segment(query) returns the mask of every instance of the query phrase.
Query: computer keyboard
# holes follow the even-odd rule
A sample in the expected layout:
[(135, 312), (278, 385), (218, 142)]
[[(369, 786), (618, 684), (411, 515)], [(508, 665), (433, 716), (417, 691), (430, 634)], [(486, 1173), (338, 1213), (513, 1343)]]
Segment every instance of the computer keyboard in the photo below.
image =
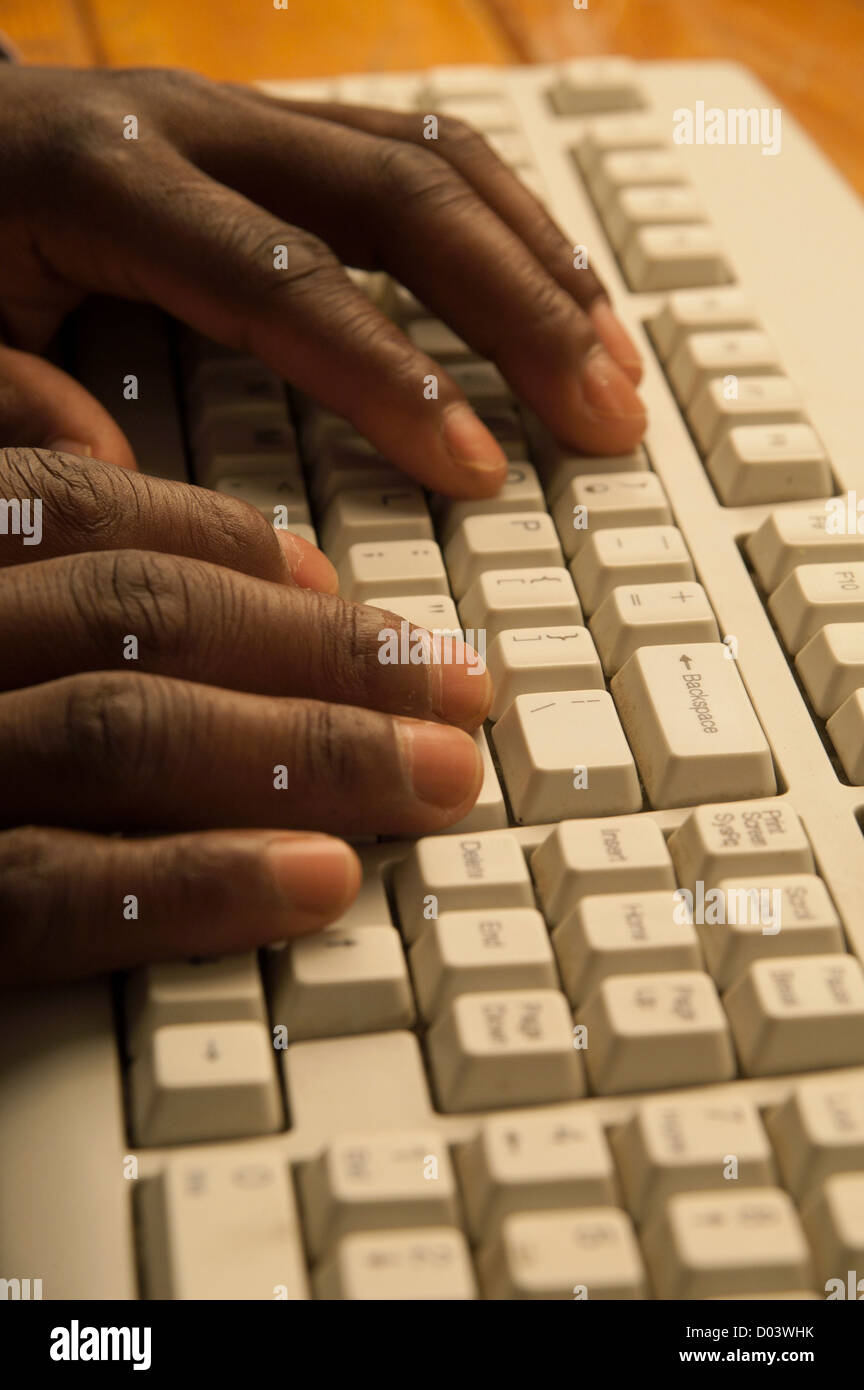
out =
[(387, 275), (356, 272), (357, 282), (457, 379), (511, 460), (501, 496), (477, 503), (428, 496), (337, 417), (292, 393), (267, 367), (192, 336), (145, 308), (93, 306), (77, 333), (77, 372), (118, 414), (117, 361), (147, 376), (149, 402), (119, 415), (145, 469), (243, 497), (278, 524), (319, 542), (337, 566), (342, 594), (440, 632), (472, 630), (497, 684), (491, 721), (476, 735), (486, 770), (478, 803), (460, 826), (420, 841), (363, 844), (364, 882), (356, 904), (324, 934), (255, 956), (150, 966), (121, 979), (20, 992), (0, 1017), (0, 1275), (41, 1279), (44, 1298), (299, 1299), (825, 1298), (826, 1282), (864, 1268), (864, 539), (856, 524), (861, 465), (862, 212), (851, 192), (785, 113), (779, 153), (754, 144), (675, 143), (680, 110), (775, 110), (776, 100), (736, 65), (601, 60), (517, 69), (468, 67), (267, 87), (276, 94), (343, 99), (460, 116), (477, 126), (588, 255), (645, 356), (646, 442), (629, 457), (579, 457), (554, 443), (497, 372)]

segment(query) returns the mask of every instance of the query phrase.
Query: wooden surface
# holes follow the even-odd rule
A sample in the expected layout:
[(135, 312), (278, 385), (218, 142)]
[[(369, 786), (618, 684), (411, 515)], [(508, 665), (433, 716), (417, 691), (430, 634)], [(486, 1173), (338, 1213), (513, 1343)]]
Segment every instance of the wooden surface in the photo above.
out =
[(864, 63), (864, 4), (859, 0), (603, 0), (589, 0), (587, 9), (575, 9), (571, 0), (287, 0), (287, 9), (277, 11), (269, 0), (9, 0), (0, 0), (0, 27), (13, 39), (27, 62), (129, 65), (165, 64), (192, 67), (213, 77), (241, 79), (419, 68), (442, 62), (524, 62), (608, 52), (651, 58), (732, 58), (751, 67), (801, 122), (856, 187), (864, 193), (864, 149), (860, 93)]

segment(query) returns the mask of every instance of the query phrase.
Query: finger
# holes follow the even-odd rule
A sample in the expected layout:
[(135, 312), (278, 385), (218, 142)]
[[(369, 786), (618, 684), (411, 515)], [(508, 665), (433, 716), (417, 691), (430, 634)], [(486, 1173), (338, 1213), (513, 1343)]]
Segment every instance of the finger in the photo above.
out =
[(343, 834), (421, 835), (445, 828), (465, 815), (475, 801), (482, 779), (482, 760), (472, 737), (457, 728), (334, 704), (243, 694), (156, 676), (103, 672), (80, 675), (0, 695), (0, 825), (70, 823), (84, 828), (175, 829), (243, 826), (317, 829)]
[[(574, 265), (573, 246), (553, 218), (479, 133), (461, 121), (440, 114), (434, 148), (518, 236), (553, 277), (589, 315), (596, 336), (635, 383), (642, 378), (642, 361), (637, 347), (611, 305), (605, 287), (592, 267)], [(255, 100), (328, 120), (384, 138), (396, 138), (428, 149), (429, 143), (424, 135), (425, 117), (338, 103), (317, 103), (278, 99), (261, 92), (249, 93)]]
[(104, 407), (78, 383), (58, 368), (35, 355), (0, 346), (0, 442), (5, 446), (19, 445), (62, 450), (83, 456), (93, 456), (129, 469), (137, 468), (131, 445)]
[(190, 679), (205, 684), (268, 695), (304, 697), (424, 718), (440, 718), (471, 730), (487, 716), (493, 693), (484, 665), (469, 646), (456, 642), (440, 649), (440, 660), (408, 661), (390, 663), (386, 641), (392, 631), (401, 643), (400, 618), (330, 596), (266, 583), (211, 564), (153, 552), (118, 550), (68, 556), (0, 571), (0, 623), (6, 656), (0, 670), (0, 689), (8, 690), (45, 683), (77, 672), (116, 669)]
[(26, 828), (0, 833), (0, 986), (82, 977), (149, 962), (242, 952), (316, 931), (343, 913), (359, 889), (361, 872), (356, 853), (341, 841), (324, 836), (292, 833), (224, 831), (145, 840), (120, 840), (55, 829)]
[[(301, 538), (274, 529), (254, 507), (227, 495), (121, 469), (97, 459), (83, 460), (49, 450), (0, 448), (0, 496), (19, 505), (19, 525), (0, 530), (0, 567), (33, 562), (37, 544), (40, 559), (89, 551), (137, 548), (198, 558), (264, 579), (334, 592), (339, 584), (334, 568), (322, 553)], [(23, 536), (25, 508), (31, 536)]]

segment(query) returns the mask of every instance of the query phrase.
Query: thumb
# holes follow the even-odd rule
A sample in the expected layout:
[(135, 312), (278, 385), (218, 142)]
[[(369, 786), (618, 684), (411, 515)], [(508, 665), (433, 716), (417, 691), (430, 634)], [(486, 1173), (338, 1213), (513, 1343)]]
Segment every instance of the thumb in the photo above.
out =
[(37, 356), (0, 345), (0, 447), (18, 446), (51, 448), (58, 451), (97, 458), (131, 469), (138, 467), (130, 444), (108, 412), (87, 390), (66, 373)]

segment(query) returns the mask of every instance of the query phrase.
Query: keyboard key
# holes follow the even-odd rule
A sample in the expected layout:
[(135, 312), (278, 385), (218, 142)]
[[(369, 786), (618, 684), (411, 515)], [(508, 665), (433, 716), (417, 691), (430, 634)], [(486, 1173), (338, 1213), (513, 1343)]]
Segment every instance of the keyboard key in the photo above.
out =
[(544, 915), (551, 925), (558, 924), (576, 904), (587, 895), (661, 890), (669, 889), (670, 897), (676, 883), (672, 864), (662, 832), (656, 822), (645, 816), (622, 819), (600, 819), (589, 822), (566, 821), (556, 827), (532, 854), (531, 867)]
[(266, 473), (244, 474), (239, 476), (223, 475), (216, 482), (215, 491), (233, 496), (254, 506), (268, 521), (279, 529), (289, 529), (293, 523), (310, 523), (310, 513), (302, 478), (298, 471), (287, 474)]
[(770, 1293), (776, 1290), (808, 1289), (812, 1276), (808, 1247), (795, 1210), (787, 1194), (779, 1189), (758, 1187), (717, 1193), (684, 1193), (671, 1197), (662, 1213), (643, 1235), (643, 1252), (658, 1295), (661, 1299), (705, 1299), (727, 1294)]
[(452, 93), (443, 97), (439, 102), (439, 109), (455, 119), (463, 121), (482, 133), (504, 131), (518, 129), (520, 123), (518, 113), (512, 101), (506, 96), (489, 94), (483, 95), (475, 94), (459, 96)]
[(763, 590), (771, 594), (789, 573), (800, 565), (818, 563), (842, 563), (864, 560), (864, 535), (850, 535), (826, 529), (830, 514), (826, 505), (785, 507), (772, 512), (749, 538), (746, 548)]
[(812, 1194), (802, 1210), (802, 1222), (811, 1245), (818, 1281), (824, 1282), (827, 1294), (860, 1300), (864, 1295), (864, 1276), (858, 1273), (864, 1266), (864, 1173), (835, 1174), (825, 1181), (821, 1190)]
[(508, 407), (512, 406), (514, 400), (513, 393), (501, 372), (492, 363), (484, 361), (458, 361), (448, 364), (447, 373), (476, 409)]
[(720, 907), (718, 916), (709, 905), (704, 923), (697, 926), (707, 965), (719, 988), (725, 989), (741, 976), (754, 959), (839, 953), (845, 949), (842, 927), (823, 881), (815, 875), (799, 874), (722, 880), (717, 885)]
[(461, 636), (462, 630), (455, 604), (451, 598), (440, 593), (408, 594), (393, 595), (377, 593), (364, 599), (365, 606), (375, 607), (394, 613), (415, 625), (433, 632), (448, 633), (455, 636)]
[(611, 977), (602, 982), (576, 1015), (576, 1022), (587, 1029), (585, 1061), (592, 1092), (605, 1095), (731, 1080), (736, 1075), (735, 1058), (729, 1028), (714, 985), (708, 976), (697, 970)]
[(427, 1126), (432, 1112), (424, 1065), (416, 1035), (396, 1030), (294, 1043), (278, 1054), (282, 1058), (286, 1089), (294, 1126), (303, 1132), (322, 1134)]
[(705, 209), (700, 199), (692, 189), (683, 185), (660, 185), (646, 187), (630, 186), (619, 188), (612, 194), (603, 211), (604, 226), (611, 243), (620, 256), (637, 230), (646, 226), (699, 223), (706, 220)]
[(697, 223), (675, 225), (644, 226), (636, 229), (622, 256), (622, 269), (630, 288), (635, 292), (659, 291), (697, 286), (722, 285), (733, 278), (717, 233), (713, 228)]
[(449, 586), (440, 550), (433, 541), (416, 539), (400, 540), (355, 543), (345, 551), (337, 567), (340, 595), (357, 603), (365, 603), (372, 594), (411, 594), (425, 595), (436, 593), (449, 597)]
[(418, 840), (396, 869), (393, 882), (397, 907), (404, 937), (410, 944), (416, 940), (427, 922), (448, 911), (525, 907), (534, 908), (533, 888), (521, 847), (514, 835), (463, 836), (449, 835), (440, 837), (430, 836)]
[(634, 526), (621, 530), (600, 530), (590, 535), (571, 564), (571, 570), (584, 611), (590, 616), (610, 592), (619, 585), (695, 580), (692, 563), (683, 538), (678, 528), (667, 525), (652, 526)]
[(613, 1135), (613, 1146), (627, 1206), (640, 1224), (652, 1215), (661, 1213), (667, 1199), (677, 1193), (709, 1190), (722, 1191), (730, 1180), (747, 1188), (775, 1185), (776, 1177), (771, 1146), (755, 1105), (744, 1096), (727, 1095), (714, 1098), (667, 1098), (646, 1100), (639, 1105), (628, 1123)]
[(344, 492), (359, 489), (373, 488), (383, 491), (402, 488), (405, 476), (382, 458), (367, 441), (353, 436), (344, 436), (327, 442), (313, 455), (314, 463), (309, 480), (310, 489), (319, 512), (325, 512), (334, 498)]
[(758, 1076), (864, 1064), (864, 974), (858, 961), (848, 955), (846, 954), (756, 960), (726, 994), (725, 1004), (743, 1069), (747, 1075)]
[(796, 668), (815, 711), (821, 718), (828, 719), (856, 689), (864, 687), (864, 623), (839, 622), (826, 624), (803, 646), (795, 659)]
[(645, 1274), (633, 1227), (626, 1214), (611, 1205), (581, 1209), (563, 1208), (549, 1212), (512, 1214), (504, 1219), (498, 1237), (478, 1254), (478, 1265), (485, 1298), (496, 1300), (642, 1300), (645, 1296)]
[(669, 838), (669, 849), (680, 884), (690, 890), (700, 879), (708, 889), (726, 878), (762, 879), (764, 875), (814, 874), (815, 870), (809, 842), (797, 814), (787, 801), (777, 799), (698, 806)]
[(729, 800), (741, 797), (771, 795), (777, 790), (771, 753), (735, 664), (723, 644), (697, 644), (644, 647), (633, 654), (612, 680), (612, 691), (652, 807), (663, 809), (691, 804), (696, 799)]
[(459, 604), (459, 612), (463, 626), (476, 632), (483, 629), (490, 639), (507, 630), (542, 625), (579, 626), (582, 621), (582, 612), (571, 575), (565, 568), (490, 569), (476, 578)]
[(658, 120), (643, 114), (616, 114), (595, 117), (586, 123), (577, 135), (578, 142), (573, 151), (580, 166), (588, 174), (606, 154), (618, 150), (661, 149), (665, 142), (665, 133)]
[(727, 506), (742, 506), (807, 498), (831, 496), (832, 486), (830, 463), (818, 435), (808, 424), (789, 424), (784, 426), (743, 425), (733, 428), (720, 441), (708, 456), (706, 467), (722, 503)]
[(165, 962), (141, 967), (130, 974), (126, 983), (126, 1041), (129, 1054), (137, 1057), (157, 1028), (178, 1024), (241, 1021), (267, 1023), (267, 1014), (257, 956), (252, 952), (239, 955), (195, 962)]
[(771, 341), (764, 332), (755, 329), (725, 330), (694, 333), (683, 340), (672, 354), (667, 365), (667, 377), (681, 406), (688, 406), (700, 388), (714, 377), (757, 375), (781, 370), (779, 359)]
[(864, 785), (864, 689), (858, 689), (852, 693), (829, 719), (826, 726), (828, 734), (850, 783), (856, 786)]
[(526, 511), (521, 513), (485, 514), (470, 516), (461, 522), (445, 547), (445, 559), (453, 591), (457, 599), (462, 598), (474, 582), (486, 571), (508, 568), (562, 567), (563, 559), (555, 528), (550, 517), (546, 513)]
[(561, 492), (552, 511), (565, 556), (572, 560), (592, 532), (602, 529), (669, 524), (673, 520), (666, 495), (655, 473), (644, 472), (576, 476)]
[(584, 1095), (584, 1079), (579, 1052), (574, 1049), (573, 1025), (565, 997), (555, 989), (538, 990), (516, 990), (458, 995), (432, 1025), (427, 1036), (428, 1055), (440, 1108), (448, 1113), (571, 1100)]
[(560, 691), (604, 688), (603, 675), (598, 655), (590, 634), (585, 627), (572, 625), (514, 629), (499, 632), (492, 640), (487, 651), (487, 668), (493, 680), (496, 692), (491, 711), (491, 719), (497, 720), (517, 696), (542, 691)]
[(299, 471), (300, 465), (296, 438), (289, 424), (274, 426), (261, 426), (253, 422), (230, 420), (212, 426), (194, 451), (195, 480), (199, 485), (213, 487), (222, 476), (234, 477), (249, 474), (275, 473), (287, 475)]
[(235, 1021), (224, 1023), (191, 1023), (160, 1028), (151, 1036), (147, 1048), (134, 1060), (130, 1073), (133, 1125), (137, 1143), (152, 1145), (234, 1138), (272, 1133), (281, 1127), (282, 1109), (277, 1090), (271, 1037), (264, 1023)]
[(611, 456), (590, 456), (573, 454), (549, 441), (541, 439), (538, 445), (539, 455), (535, 454), (538, 469), (543, 479), (549, 506), (554, 507), (566, 487), (577, 477), (622, 473), (649, 472), (648, 458), (642, 445), (627, 455)]
[(736, 331), (755, 327), (757, 322), (754, 307), (739, 288), (730, 286), (706, 290), (696, 289), (679, 291), (671, 294), (665, 299), (661, 308), (648, 322), (648, 331), (662, 362), (668, 362), (677, 348), (690, 334), (722, 330)]
[(768, 606), (788, 652), (795, 655), (816, 632), (830, 622), (864, 622), (864, 562), (860, 562), (810, 564), (800, 566), (787, 575), (768, 601)]
[(601, 210), (608, 209), (622, 189), (634, 187), (684, 185), (686, 176), (680, 162), (669, 149), (641, 149), (617, 151), (601, 156), (589, 173), (589, 181), (594, 201)]
[(685, 414), (702, 454), (708, 457), (726, 432), (737, 426), (762, 426), (775, 428), (804, 420), (803, 406), (799, 392), (791, 381), (780, 375), (737, 376), (733, 372), (706, 382), (697, 392)]
[(502, 97), (507, 85), (501, 69), (486, 65), (455, 64), (431, 67), (422, 77), (416, 110), (422, 109), (423, 102), (438, 103), (449, 98), (480, 97)]
[(321, 529), (322, 547), (331, 559), (338, 562), (353, 544), (397, 540), (433, 540), (432, 522), (420, 487), (401, 485), (392, 489), (360, 488), (345, 490), (334, 497), (326, 511)]
[(416, 349), (442, 362), (467, 359), (474, 356), (472, 349), (446, 324), (433, 318), (419, 318), (410, 323), (407, 328), (407, 336)]
[(352, 1235), (339, 1242), (330, 1258), (322, 1263), (315, 1277), (316, 1297), (327, 1300), (406, 1301), (470, 1300), (476, 1297), (476, 1288), (468, 1245), (460, 1231), (439, 1226), (405, 1230), (365, 1232)]
[(516, 823), (536, 824), (576, 816), (594, 816), (641, 810), (642, 801), (636, 769), (610, 695), (602, 689), (518, 695), (498, 721), (492, 735)]
[[(545, 503), (542, 490), (534, 468), (525, 461), (511, 462), (501, 491), (493, 498), (486, 498), (469, 501), (439, 498), (436, 509), (441, 543), (447, 543), (465, 517), (486, 514), (499, 515), (504, 512), (545, 511)], [(523, 450), (527, 447), (523, 438), (520, 445)]]
[(576, 1107), (555, 1106), (535, 1112), (496, 1117), (486, 1121), (472, 1141), (457, 1150), (456, 1159), (470, 1231), (479, 1240), (497, 1233), (504, 1218), (515, 1212), (550, 1210), (567, 1206), (587, 1207), (614, 1204), (617, 1200), (614, 1164), (601, 1124), (596, 1119), (581, 1115)]
[(636, 65), (630, 60), (621, 56), (572, 60), (560, 65), (555, 83), (549, 93), (552, 110), (559, 115), (579, 115), (637, 108), (644, 105), (644, 99), (637, 83)]
[(669, 888), (652, 892), (600, 894), (582, 897), (553, 931), (553, 942), (564, 987), (571, 1004), (577, 1006), (587, 999), (600, 983), (611, 976), (661, 972), (702, 970), (703, 962), (696, 931), (690, 924), (675, 921), (676, 901)]
[(319, 1155), (299, 1168), (298, 1183), (307, 1241), (313, 1257), (320, 1257), (342, 1238), (354, 1232), (457, 1224), (458, 1216), (456, 1184), (447, 1147), (432, 1130), (394, 1131), (361, 1134), (343, 1133)]
[(271, 963), (271, 1005), (273, 1025), (285, 1028), (287, 1040), (354, 1034), (411, 1026), (415, 1015), (406, 962), (398, 932), (389, 924), (346, 928), (334, 924), (318, 934), (290, 942), (284, 951), (274, 953)]
[(639, 647), (688, 643), (712, 643), (720, 640), (717, 624), (705, 591), (697, 582), (619, 585), (603, 600), (590, 620), (590, 629), (606, 673), (613, 676)]
[(302, 1239), (292, 1187), (282, 1160), (261, 1148), (245, 1146), (220, 1153), (211, 1149), (201, 1156), (190, 1151), (141, 1185), (139, 1233), (143, 1248), (146, 1296), (150, 1299), (191, 1300), (302, 1300), (308, 1298)]
[(784, 1184), (798, 1201), (834, 1173), (864, 1170), (864, 1078), (860, 1072), (850, 1076), (808, 1080), (798, 1085), (780, 1108), (768, 1114), (767, 1123), (776, 1152)]
[(409, 953), (420, 1013), (427, 1022), (433, 1019), (459, 994), (516, 989), (554, 989), (558, 987), (555, 962), (544, 920), (534, 908), (506, 908), (495, 910), (442, 913), (438, 919), (428, 922)]

